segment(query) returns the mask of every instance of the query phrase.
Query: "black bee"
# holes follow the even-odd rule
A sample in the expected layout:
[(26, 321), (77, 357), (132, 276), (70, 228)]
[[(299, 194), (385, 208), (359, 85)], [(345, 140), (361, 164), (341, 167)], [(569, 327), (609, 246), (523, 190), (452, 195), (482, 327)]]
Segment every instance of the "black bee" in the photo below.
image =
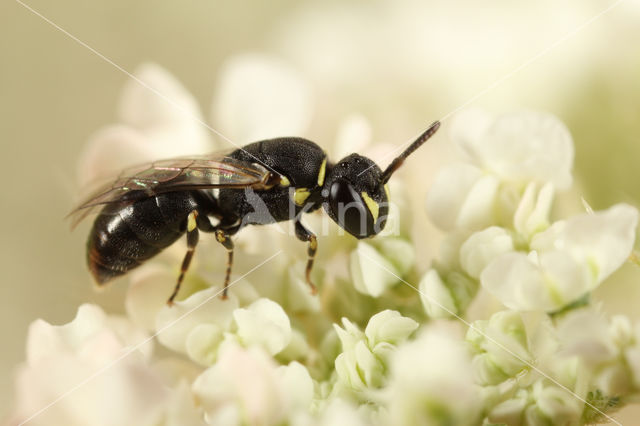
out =
[(384, 228), (388, 212), (388, 194), (385, 184), (406, 158), (434, 134), (441, 125), (436, 121), (383, 171), (371, 160), (354, 152), (335, 164), (329, 162), (323, 149), (307, 139), (289, 137), (266, 140), (249, 144), (226, 155), (216, 154), (202, 157), (170, 159), (123, 171), (114, 181), (102, 187), (70, 213), (74, 226), (93, 211), (101, 208), (87, 240), (87, 262), (93, 277), (101, 285), (140, 265), (173, 243), (186, 232), (188, 247), (175, 288), (168, 300), (170, 305), (176, 296), (193, 255), (201, 231), (214, 233), (217, 241), (227, 249), (228, 255), (223, 297), (225, 297), (230, 278), (233, 256), (232, 236), (245, 226), (294, 220), (296, 238), (308, 243), (308, 260), (306, 268), (306, 281), (315, 292), (310, 276), (317, 247), (317, 237), (300, 222), (301, 214), (323, 208), (338, 225), (357, 238), (373, 237)]

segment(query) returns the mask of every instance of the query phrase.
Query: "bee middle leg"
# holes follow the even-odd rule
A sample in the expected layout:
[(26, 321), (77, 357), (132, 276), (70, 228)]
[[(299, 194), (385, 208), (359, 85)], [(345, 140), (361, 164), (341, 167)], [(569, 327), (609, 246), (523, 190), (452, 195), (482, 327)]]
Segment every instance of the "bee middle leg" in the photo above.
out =
[(189, 267), (197, 244), (199, 239), (198, 224), (198, 214), (197, 210), (193, 210), (188, 216), (187, 221), (187, 252), (183, 260), (179, 277), (172, 294), (167, 301), (168, 306), (173, 305), (174, 300), (178, 293), (185, 275)]
[(300, 240), (304, 242), (308, 242), (308, 247), (307, 251), (308, 255), (308, 259), (305, 272), (306, 282), (310, 286), (312, 294), (317, 294), (317, 288), (311, 280), (311, 273), (314, 262), (315, 257), (317, 250), (317, 238), (315, 234), (314, 234), (306, 228), (302, 224), (299, 220), (295, 220), (295, 229), (296, 237)]
[(228, 298), (227, 294), (231, 273), (233, 261), (233, 254), (234, 246), (229, 234), (225, 233), (222, 229), (215, 230), (216, 240), (224, 246), (227, 250), (228, 255), (227, 258), (226, 272), (224, 284), (223, 291), (221, 298), (224, 299)]

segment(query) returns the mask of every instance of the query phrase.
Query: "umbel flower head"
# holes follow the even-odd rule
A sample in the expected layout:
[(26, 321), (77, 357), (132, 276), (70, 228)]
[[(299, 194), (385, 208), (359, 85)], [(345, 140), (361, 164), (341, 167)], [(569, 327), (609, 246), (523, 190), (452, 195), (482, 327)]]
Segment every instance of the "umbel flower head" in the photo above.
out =
[[(203, 238), (177, 301), (170, 307), (165, 304), (185, 250), (182, 241), (130, 274), (125, 316), (114, 316), (93, 305), (80, 305), (76, 318), (62, 327), (35, 320), (27, 338), (27, 358), (16, 376), (16, 402), (8, 424), (59, 425), (439, 425), (443, 424), (574, 425), (610, 421), (615, 410), (637, 399), (640, 388), (640, 329), (624, 316), (607, 316), (591, 298), (592, 291), (615, 275), (634, 249), (638, 210), (627, 204), (561, 218), (552, 216), (555, 195), (572, 187), (573, 143), (568, 129), (553, 115), (537, 112), (516, 112), (495, 118), (477, 111), (464, 113), (448, 126), (453, 141), (463, 150), (466, 162), (442, 167), (426, 197), (426, 213), (444, 233), (437, 260), (417, 256), (414, 243), (427, 237), (414, 231), (421, 215), (408, 216), (412, 209), (390, 209), (394, 233), (361, 242), (332, 232), (324, 238), (316, 275), (321, 295), (312, 296), (305, 284), (303, 252), (282, 229), (247, 228), (237, 239), (236, 273), (226, 301), (218, 297), (224, 271), (220, 248)], [(92, 178), (136, 162), (183, 154), (205, 153), (222, 146), (204, 131), (198, 104), (169, 73), (155, 65), (144, 65), (136, 76), (174, 102), (172, 106), (132, 83), (124, 89), (119, 110), (120, 123), (104, 128), (91, 139), (80, 166), (80, 179)], [(301, 76), (285, 64), (270, 57), (243, 55), (223, 65), (211, 114), (221, 133), (238, 142), (305, 132), (313, 113), (313, 92)], [(354, 113), (339, 129), (334, 154), (367, 151), (373, 133), (364, 116)], [(402, 187), (414, 184), (406, 173), (402, 183), (390, 181), (397, 206), (412, 202)], [(309, 228), (324, 226), (318, 216), (308, 215)], [(186, 142), (176, 151), (175, 139)]]

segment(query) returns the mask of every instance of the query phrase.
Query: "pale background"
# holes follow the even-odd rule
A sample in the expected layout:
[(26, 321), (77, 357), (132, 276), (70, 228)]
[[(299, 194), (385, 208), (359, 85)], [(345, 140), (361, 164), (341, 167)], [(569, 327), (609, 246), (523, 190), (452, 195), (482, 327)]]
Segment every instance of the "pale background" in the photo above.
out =
[[(568, 124), (576, 142), (576, 174), (581, 194), (596, 210), (621, 201), (637, 204), (640, 199), (640, 3), (636, 0), (627, 0), (528, 65), (529, 61), (615, 2), (577, 1), (563, 2), (561, 9), (552, 1), (529, 2), (357, 1), (298, 2), (291, 0), (242, 2), (226, 1), (59, 1), (30, 0), (27, 4), (130, 72), (143, 62), (152, 61), (168, 69), (194, 94), (208, 118), (218, 70), (227, 58), (243, 52), (262, 52), (276, 55), (303, 73), (315, 87), (318, 112), (307, 137), (327, 146), (341, 118), (357, 111), (372, 121), (377, 140), (400, 143), (482, 92), (473, 105), (499, 112), (523, 108), (541, 109), (555, 114)], [(3, 340), (0, 356), (0, 419), (10, 408), (14, 367), (23, 359), (27, 325), (38, 317), (55, 324), (71, 321), (78, 305), (85, 302), (100, 303), (110, 312), (122, 312), (123, 285), (100, 294), (94, 291), (83, 261), (87, 223), (71, 234), (63, 218), (72, 206), (77, 188), (75, 182), (76, 161), (88, 137), (97, 129), (114, 121), (118, 94), (128, 77), (13, 0), (0, 3), (0, 147), (2, 192), (0, 262), (1, 285), (0, 334)], [(598, 292), (608, 311), (625, 313), (636, 317), (640, 292), (637, 269), (627, 264), (619, 276), (629, 278), (601, 288)], [(502, 84), (485, 92), (495, 81)]]

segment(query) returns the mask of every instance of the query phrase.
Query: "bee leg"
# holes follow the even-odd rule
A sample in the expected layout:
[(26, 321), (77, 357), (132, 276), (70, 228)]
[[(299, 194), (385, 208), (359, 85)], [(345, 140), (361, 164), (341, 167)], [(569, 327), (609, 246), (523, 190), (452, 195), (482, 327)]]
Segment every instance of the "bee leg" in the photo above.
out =
[(227, 294), (231, 273), (233, 261), (233, 254), (234, 246), (230, 236), (220, 229), (215, 230), (216, 240), (224, 246), (227, 250), (228, 255), (227, 258), (226, 272), (224, 284), (223, 291), (221, 298), (224, 299), (228, 298)]
[(317, 250), (317, 240), (316, 235), (304, 227), (300, 221), (296, 219), (295, 224), (295, 232), (297, 238), (304, 242), (308, 242), (308, 259), (305, 272), (306, 280), (307, 284), (310, 286), (312, 294), (317, 294), (317, 289), (311, 280), (311, 273), (314, 262), (314, 260)]
[(188, 269), (194, 253), (199, 237), (197, 222), (198, 212), (194, 210), (188, 215), (187, 224), (187, 252), (183, 260), (181, 267), (181, 271), (176, 285), (173, 292), (166, 303), (170, 306), (173, 305), (173, 302), (178, 293), (185, 275)]

